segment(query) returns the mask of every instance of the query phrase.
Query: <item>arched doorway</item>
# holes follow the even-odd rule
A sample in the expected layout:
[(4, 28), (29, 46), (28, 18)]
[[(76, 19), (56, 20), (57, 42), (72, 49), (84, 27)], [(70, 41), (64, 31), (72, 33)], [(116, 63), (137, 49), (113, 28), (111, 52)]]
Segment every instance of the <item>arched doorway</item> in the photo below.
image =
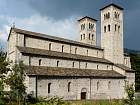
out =
[(87, 93), (87, 89), (86, 88), (82, 88), (81, 93), (81, 100), (85, 100), (86, 98)]

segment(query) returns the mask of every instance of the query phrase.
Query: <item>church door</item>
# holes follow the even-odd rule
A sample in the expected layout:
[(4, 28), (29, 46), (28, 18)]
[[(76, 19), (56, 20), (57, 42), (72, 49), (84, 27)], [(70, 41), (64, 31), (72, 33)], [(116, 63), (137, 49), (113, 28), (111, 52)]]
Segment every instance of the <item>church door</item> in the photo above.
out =
[(81, 100), (82, 100), (86, 99), (86, 92), (81, 92)]
[(85, 100), (86, 98), (87, 93), (87, 89), (86, 88), (82, 88), (81, 93), (81, 100)]

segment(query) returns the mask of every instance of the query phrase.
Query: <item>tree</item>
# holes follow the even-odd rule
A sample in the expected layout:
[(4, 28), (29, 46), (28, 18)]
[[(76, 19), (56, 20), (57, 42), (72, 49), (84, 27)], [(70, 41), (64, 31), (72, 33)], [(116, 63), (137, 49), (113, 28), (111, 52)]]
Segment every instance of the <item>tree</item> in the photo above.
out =
[(132, 69), (136, 70), (135, 81), (135, 87), (136, 91), (140, 91), (140, 54), (138, 53), (130, 53), (131, 61)]
[(7, 61), (6, 60), (6, 54), (1, 47), (0, 52), (0, 105), (4, 105), (4, 100), (3, 102), (4, 94), (4, 85), (6, 85), (6, 76), (8, 72), (9, 71), (11, 70), (7, 67), (11, 64)]
[(130, 84), (130, 86), (127, 81), (125, 85), (125, 90), (127, 94), (127, 99), (125, 100), (125, 104), (128, 105), (135, 105), (135, 101), (134, 100), (135, 98), (134, 93), (135, 95), (134, 84)]
[(20, 100), (21, 102), (24, 98), (24, 94), (27, 92), (25, 92), (26, 88), (24, 84), (26, 74), (25, 73), (25, 67), (22, 61), (21, 61), (18, 63), (14, 64), (13, 68), (12, 66), (12, 71), (9, 76), (8, 81), (9, 86), (10, 86), (12, 98), (16, 100), (19, 105), (20, 105)]

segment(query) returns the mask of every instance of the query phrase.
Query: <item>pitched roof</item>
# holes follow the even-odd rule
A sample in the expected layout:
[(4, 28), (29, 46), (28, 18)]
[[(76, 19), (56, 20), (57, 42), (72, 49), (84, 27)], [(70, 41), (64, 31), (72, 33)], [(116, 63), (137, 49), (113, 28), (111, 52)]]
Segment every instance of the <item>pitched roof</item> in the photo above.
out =
[(128, 72), (135, 72), (135, 70), (133, 70), (130, 68), (122, 64), (116, 64), (114, 65)]
[(98, 70), (86, 69), (70, 68), (53, 67), (39, 66), (26, 66), (26, 68), (27, 72), (28, 70), (27, 75), (34, 76), (32, 75), (45, 76), (51, 76), (66, 77), (86, 77), (101, 78), (124, 78), (126, 77), (112, 70)]
[[(101, 47), (88, 44), (76, 41), (71, 40), (58, 37), (48, 35), (40, 33), (29, 31), (16, 28), (11, 28), (11, 30), (9, 31), (11, 32), (12, 29), (13, 30), (18, 33), (23, 34), (27, 36), (36, 37), (45, 39), (50, 40), (51, 40), (64, 43), (68, 43), (68, 44), (80, 46), (90, 48), (101, 50), (103, 50)], [(10, 33), (9, 32), (8, 40), (10, 36)]]
[(120, 6), (113, 3), (112, 3), (108, 5), (107, 5), (100, 9), (101, 10), (102, 10), (108, 7), (113, 6), (121, 10), (122, 10), (124, 9)]
[(97, 20), (88, 16), (85, 16), (78, 20), (79, 21), (80, 21), (86, 18), (96, 21), (97, 21)]
[(113, 64), (113, 63), (105, 59), (101, 58), (93, 57), (89, 56), (85, 56), (76, 54), (64, 53), (55, 51), (51, 51), (47, 50), (34, 48), (24, 47), (17, 46), (18, 50), (22, 53), (27, 54), (38, 55), (47, 56), (60, 58), (71, 59), (84, 61), (95, 62), (99, 62), (104, 63)]

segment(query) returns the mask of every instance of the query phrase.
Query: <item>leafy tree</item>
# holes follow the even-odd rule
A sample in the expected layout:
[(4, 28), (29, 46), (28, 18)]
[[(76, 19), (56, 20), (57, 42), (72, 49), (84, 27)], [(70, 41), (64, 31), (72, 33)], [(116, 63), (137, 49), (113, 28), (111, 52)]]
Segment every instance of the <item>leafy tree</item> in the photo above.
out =
[(10, 86), (12, 98), (16, 100), (19, 105), (20, 105), (20, 101), (23, 101), (26, 88), (24, 84), (26, 74), (25, 76), (25, 67), (22, 61), (21, 61), (18, 63), (14, 64), (13, 68), (12, 66), (12, 71), (10, 75), (9, 74), (8, 83)]
[(125, 100), (125, 104), (128, 105), (135, 105), (135, 100), (134, 102), (135, 96), (134, 95), (135, 91), (134, 88), (134, 84), (129, 85), (127, 81), (126, 83), (125, 88), (125, 90), (127, 94), (127, 99)]
[(135, 87), (136, 91), (140, 91), (140, 54), (138, 53), (130, 53), (131, 61), (132, 69), (136, 70), (135, 81)]
[(4, 95), (4, 85), (6, 85), (6, 76), (8, 72), (9, 71), (11, 70), (7, 67), (11, 64), (7, 61), (6, 60), (6, 55), (7, 55), (3, 50), (1, 47), (0, 52), (0, 105), (4, 105), (4, 99), (3, 101)]

